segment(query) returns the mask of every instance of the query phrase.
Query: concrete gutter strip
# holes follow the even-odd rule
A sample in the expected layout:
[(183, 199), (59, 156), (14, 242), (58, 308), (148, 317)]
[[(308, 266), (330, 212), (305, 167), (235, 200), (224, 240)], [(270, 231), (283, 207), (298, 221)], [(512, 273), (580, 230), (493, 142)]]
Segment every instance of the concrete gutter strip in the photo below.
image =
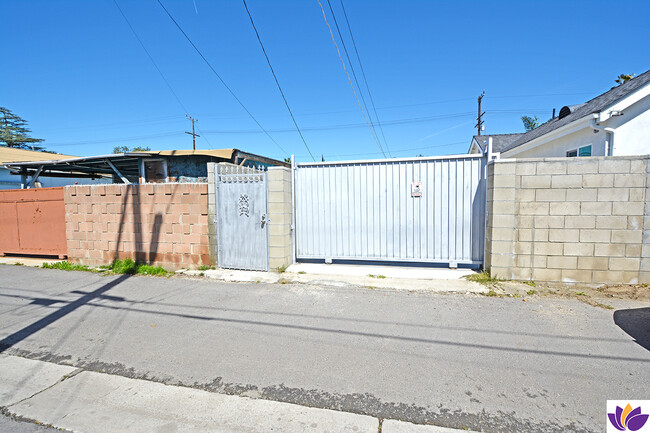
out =
[(452, 429), (441, 427), (424, 425), (420, 425), (394, 420), (385, 420), (382, 425), (381, 433), (457, 433), (461, 432), (468, 433), (478, 433), (473, 431)]
[[(136, 432), (167, 431), (233, 433), (266, 433), (270, 431), (278, 433), (310, 432), (315, 433), (377, 433), (380, 421), (374, 417), (273, 401), (213, 393), (191, 388), (175, 386), (101, 373), (85, 371), (72, 375), (76, 368), (0, 354), (1, 404), (6, 413), (75, 432), (102, 433), (109, 431), (125, 431)], [(387, 419), (383, 424), (382, 433), (456, 433), (461, 431), (429, 426), (421, 426)]]

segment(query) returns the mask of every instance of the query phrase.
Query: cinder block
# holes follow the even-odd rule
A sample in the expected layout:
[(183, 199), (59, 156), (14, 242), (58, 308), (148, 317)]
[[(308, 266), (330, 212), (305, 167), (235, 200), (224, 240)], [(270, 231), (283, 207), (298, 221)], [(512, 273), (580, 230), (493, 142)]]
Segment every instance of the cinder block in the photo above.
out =
[(582, 188), (582, 175), (552, 175), (551, 180), (551, 188)]
[(521, 176), (521, 188), (550, 188), (551, 184), (551, 175), (537, 175), (533, 176)]
[(495, 215), (513, 215), (515, 211), (515, 201), (496, 201), (492, 203), (491, 211)]
[(532, 279), (532, 271), (533, 270), (528, 267), (526, 267), (522, 268), (518, 267), (512, 269), (512, 274), (511, 279), (515, 280), (519, 280), (528, 281)]
[(495, 241), (508, 241), (512, 242), (515, 238), (516, 231), (509, 228), (493, 228), (491, 233), (492, 233), (491, 239)]
[(645, 187), (646, 177), (645, 173), (641, 173), (637, 174), (614, 174), (614, 187)]
[(573, 188), (567, 190), (566, 195), (567, 201), (575, 202), (580, 201), (596, 201), (598, 198), (598, 188)]
[(615, 271), (640, 271), (640, 258), (630, 258), (614, 257), (610, 257), (609, 260), (609, 269)]
[(644, 214), (644, 202), (618, 202), (613, 204), (612, 211), (612, 215), (640, 216)]
[(631, 162), (630, 172), (633, 173), (650, 173), (650, 165), (648, 165), (648, 158), (643, 158), (645, 159), (632, 159)]
[(497, 160), (494, 164), (494, 174), (495, 176), (507, 174), (515, 174), (515, 168), (517, 164), (510, 161), (504, 160)]
[(542, 282), (560, 282), (562, 277), (562, 269), (555, 269), (533, 268), (533, 280)]
[(549, 202), (520, 202), (518, 208), (519, 206), (519, 214), (524, 215), (549, 215)]
[(494, 201), (515, 201), (515, 192), (516, 192), (515, 188), (492, 188), (493, 198)]
[(566, 283), (592, 283), (592, 270), (584, 270), (566, 269), (562, 271), (562, 281)]
[[(531, 254), (532, 252), (532, 242), (515, 242), (514, 245), (514, 251), (515, 255), (527, 254)], [(510, 244), (511, 251), (512, 251), (512, 244)]]
[(565, 202), (554, 203), (556, 202), (550, 203), (550, 207), (549, 209), (550, 215), (580, 215), (580, 202), (575, 202), (563, 201)]
[(563, 244), (559, 243), (551, 243), (539, 242), (533, 244), (533, 255), (554, 256), (563, 256)]
[(516, 185), (515, 179), (516, 175), (495, 175), (493, 179), (491, 184), (493, 188), (514, 188)]
[(508, 267), (503, 267), (491, 266), (490, 269), (490, 274), (492, 278), (505, 279), (511, 279), (512, 277), (512, 268)]
[(548, 237), (549, 229), (517, 229), (517, 235), (516, 240), (520, 242), (533, 242), (531, 241), (540, 242), (548, 242)]
[(611, 201), (615, 202), (622, 201), (629, 201), (629, 188), (598, 188), (598, 202), (606, 202)]
[(606, 243), (610, 243), (612, 237), (611, 230), (601, 229), (580, 229), (580, 236), (579, 241), (582, 242)]
[(571, 256), (594, 256), (595, 244), (591, 243), (567, 243), (569, 242), (563, 244), (564, 248), (564, 255)]
[(624, 159), (604, 159), (599, 161), (599, 173), (629, 173), (631, 167), (630, 160)]
[(626, 244), (625, 252), (625, 256), (628, 257), (642, 257), (642, 245), (640, 244)]
[(596, 228), (611, 229), (628, 229), (628, 217), (622, 216), (596, 216)]
[[(636, 201), (641, 202), (645, 200), (646, 195), (645, 188), (630, 188), (629, 191), (629, 201)], [(650, 191), (649, 194), (647, 195), (650, 195)]]
[(514, 227), (527, 229), (528, 228), (533, 228), (534, 226), (534, 218), (536, 217), (530, 216), (526, 216), (518, 215), (514, 218), (516, 225), (512, 227)]
[(609, 258), (605, 257), (578, 257), (577, 269), (602, 270), (608, 269)]
[(537, 172), (536, 170), (537, 175), (544, 175), (567, 174), (567, 162), (562, 161), (560, 162), (538, 162), (537, 165)]
[(549, 256), (547, 259), (547, 267), (553, 269), (577, 269), (578, 257), (560, 256)]
[(589, 229), (591, 228), (595, 228), (595, 224), (596, 216), (566, 216), (564, 222), (566, 228), (585, 228)]
[(580, 233), (580, 229), (549, 229), (549, 242), (579, 242)]
[(581, 215), (612, 215), (613, 206), (611, 202), (581, 202)]
[(540, 202), (544, 202), (548, 201), (551, 202), (566, 201), (566, 189), (547, 189), (536, 189), (536, 201)]
[(595, 187), (614, 187), (614, 174), (595, 174), (593, 175), (583, 175), (583, 182), (582, 186), (586, 188)]
[(564, 224), (565, 216), (534, 216), (534, 229), (543, 229), (550, 228), (548, 229), (560, 228), (564, 228)]
[(520, 188), (515, 190), (516, 192), (516, 200), (520, 202), (528, 202), (535, 201), (535, 194), (536, 190), (534, 189), (522, 189)]
[(513, 248), (513, 242), (509, 241), (498, 241), (492, 240), (490, 250), (492, 254), (512, 254)]
[(580, 158), (575, 158), (567, 162), (567, 174), (587, 174), (598, 173), (598, 161), (596, 160)]
[(492, 227), (508, 227), (514, 229), (515, 225), (515, 219), (514, 215), (491, 215), (489, 219), (488, 225)]
[(534, 162), (516, 162), (518, 163), (514, 164), (516, 166), (515, 170), (515, 174), (518, 175), (535, 175), (536, 173), (536, 163)]
[(503, 255), (499, 254), (491, 254), (491, 266), (493, 267), (512, 268), (514, 261), (514, 257), (510, 254)]
[(640, 244), (642, 242), (643, 234), (643, 230), (612, 230), (611, 242), (616, 243), (636, 243)]

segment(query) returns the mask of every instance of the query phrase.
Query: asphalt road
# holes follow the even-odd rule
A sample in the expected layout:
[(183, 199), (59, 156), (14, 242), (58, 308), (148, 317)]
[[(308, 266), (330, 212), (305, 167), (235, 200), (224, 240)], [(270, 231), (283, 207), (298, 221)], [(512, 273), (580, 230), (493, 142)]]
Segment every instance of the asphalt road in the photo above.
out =
[(588, 432), (605, 430), (606, 399), (650, 399), (650, 307), (633, 301), (613, 301), (616, 311), (593, 307), (575, 300), (533, 297), (526, 300), (468, 295), (446, 295), (349, 287), (342, 288), (289, 285), (222, 283), (193, 279), (114, 276), (0, 265), (0, 352), (61, 363), (92, 370), (229, 393), (423, 423), (488, 432)]

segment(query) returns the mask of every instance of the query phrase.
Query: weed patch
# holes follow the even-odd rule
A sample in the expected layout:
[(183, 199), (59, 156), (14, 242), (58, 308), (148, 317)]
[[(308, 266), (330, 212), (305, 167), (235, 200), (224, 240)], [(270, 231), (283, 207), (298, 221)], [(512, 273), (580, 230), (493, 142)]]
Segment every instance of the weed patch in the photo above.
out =
[(71, 271), (84, 271), (91, 272), (94, 270), (89, 267), (85, 265), (76, 264), (65, 261), (60, 262), (51, 263), (43, 263), (41, 268), (62, 270)]
[(197, 270), (202, 271), (211, 270), (215, 268), (212, 266), (206, 265), (202, 265), (198, 267)]
[(111, 265), (107, 267), (107, 270), (117, 274), (128, 274), (133, 275), (137, 274), (142, 275), (165, 276), (170, 272), (159, 266), (155, 266), (144, 264), (134, 262), (132, 259), (126, 259), (124, 260), (115, 260)]
[(483, 272), (467, 275), (463, 277), (469, 281), (475, 282), (486, 285), (496, 283), (502, 280), (496, 278), (492, 278), (488, 271), (483, 271)]
[(533, 289), (527, 291), (527, 295), (533, 295), (537, 293), (537, 291), (535, 290), (531, 290)]
[(282, 265), (275, 268), (276, 272), (280, 273), (284, 273), (286, 271), (287, 267), (286, 265)]
[(383, 275), (368, 274), (368, 277), (373, 278), (380, 279), (384, 279), (387, 277)]

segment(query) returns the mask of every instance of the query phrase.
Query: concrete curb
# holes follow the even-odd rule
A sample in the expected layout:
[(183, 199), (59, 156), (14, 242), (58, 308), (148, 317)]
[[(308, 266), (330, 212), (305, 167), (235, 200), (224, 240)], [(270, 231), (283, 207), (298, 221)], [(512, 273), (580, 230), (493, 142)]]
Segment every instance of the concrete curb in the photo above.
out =
[[(0, 402), (6, 413), (73, 432), (100, 433), (111, 431), (151, 432), (156, 431), (265, 433), (270, 431), (282, 433), (306, 432), (317, 433), (377, 433), (380, 421), (374, 417), (273, 401), (213, 393), (196, 389), (169, 385), (102, 373), (78, 370), (71, 367), (6, 355), (0, 355), (0, 381), (2, 389)], [(430, 426), (421, 426), (393, 420), (384, 420), (381, 433), (459, 433), (465, 430), (453, 430)]]

